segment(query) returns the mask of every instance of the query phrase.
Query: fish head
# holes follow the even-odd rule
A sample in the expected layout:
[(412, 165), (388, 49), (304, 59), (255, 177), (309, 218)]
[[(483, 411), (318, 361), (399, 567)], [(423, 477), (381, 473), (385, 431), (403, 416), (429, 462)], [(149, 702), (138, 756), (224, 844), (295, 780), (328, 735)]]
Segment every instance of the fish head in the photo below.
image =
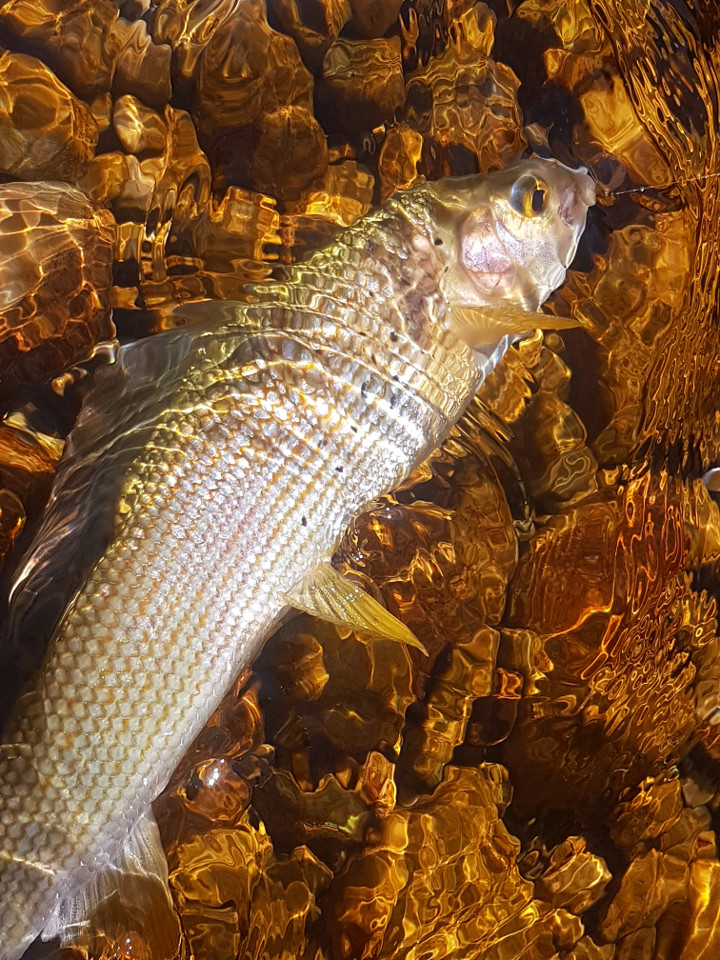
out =
[(562, 285), (585, 226), (587, 211), (596, 201), (596, 185), (585, 168), (572, 169), (555, 160), (531, 158), (506, 169), (488, 174), (440, 181), (432, 185), (435, 198), (439, 205), (438, 220), (442, 234), (439, 242), (447, 241), (451, 249), (452, 263), (448, 271), (446, 296), (451, 305), (512, 307), (535, 312), (554, 289)]

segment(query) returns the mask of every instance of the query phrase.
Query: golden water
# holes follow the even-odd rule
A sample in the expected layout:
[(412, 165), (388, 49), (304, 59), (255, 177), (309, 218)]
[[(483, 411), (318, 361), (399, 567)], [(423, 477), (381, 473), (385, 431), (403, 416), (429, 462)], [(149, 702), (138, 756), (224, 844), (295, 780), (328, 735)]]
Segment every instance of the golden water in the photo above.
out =
[[(408, 483), (352, 525), (336, 556), (418, 634), (431, 656), (352, 636), (301, 615), (285, 623), (203, 733), (156, 805), (185, 939), (181, 950), (202, 960), (231, 958), (533, 960), (695, 960), (720, 956), (720, 868), (714, 832), (720, 800), (720, 647), (716, 616), (720, 553), (720, 513), (701, 477), (720, 463), (719, 171), (720, 13), (712, 0), (528, 0), (524, 2), (316, 0), (261, 0), (5, 0), (0, 18), (0, 171), (26, 188), (0, 188), (0, 290), (0, 354), (4, 407), (31, 418), (30, 433), (15, 419), (0, 428), (0, 546), (6, 551), (40, 509), (58, 453), (51, 436), (70, 422), (82, 376), (64, 377), (65, 397), (27, 407), (26, 388), (61, 374), (109, 334), (110, 309), (122, 337), (145, 335), (174, 323), (172, 306), (186, 298), (242, 296), (243, 284), (281, 269), (396, 190), (418, 180), (508, 164), (527, 148), (590, 168), (607, 191), (592, 214), (574, 269), (549, 308), (585, 320), (586, 330), (532, 336), (513, 347), (449, 441)], [(95, 204), (70, 221), (32, 182), (50, 177), (78, 186)], [(144, 956), (130, 917), (108, 921), (108, 940), (90, 945), (91, 956)]]

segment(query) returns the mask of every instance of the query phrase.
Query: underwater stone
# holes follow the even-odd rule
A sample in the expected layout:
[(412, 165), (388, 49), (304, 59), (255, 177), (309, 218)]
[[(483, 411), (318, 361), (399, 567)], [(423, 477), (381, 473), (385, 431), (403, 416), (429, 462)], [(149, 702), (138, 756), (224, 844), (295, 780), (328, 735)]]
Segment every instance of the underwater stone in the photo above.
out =
[(83, 174), (93, 157), (98, 137), (98, 128), (88, 107), (74, 96), (41, 61), (24, 54), (5, 52), (0, 55), (0, 171), (7, 176), (29, 180), (43, 179), (74, 180)]

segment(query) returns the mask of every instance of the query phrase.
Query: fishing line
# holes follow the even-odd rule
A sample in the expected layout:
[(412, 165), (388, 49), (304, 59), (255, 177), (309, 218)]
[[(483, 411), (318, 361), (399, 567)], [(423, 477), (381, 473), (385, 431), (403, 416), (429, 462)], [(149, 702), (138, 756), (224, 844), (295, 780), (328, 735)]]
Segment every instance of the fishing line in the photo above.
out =
[(720, 177), (720, 172), (716, 172), (696, 177), (679, 180), (659, 185), (647, 185), (635, 188), (618, 191), (610, 191), (596, 180), (599, 188), (603, 190), (605, 196), (618, 196), (636, 193), (643, 193), (649, 190), (654, 190), (658, 191), (678, 185), (700, 182), (711, 178)]

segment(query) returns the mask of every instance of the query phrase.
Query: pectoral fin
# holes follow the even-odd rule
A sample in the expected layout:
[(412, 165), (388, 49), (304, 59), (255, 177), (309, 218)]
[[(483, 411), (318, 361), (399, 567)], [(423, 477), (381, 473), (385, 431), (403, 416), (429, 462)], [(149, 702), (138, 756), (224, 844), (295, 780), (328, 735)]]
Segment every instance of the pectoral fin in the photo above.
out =
[(179, 921), (173, 909), (168, 886), (168, 869), (157, 826), (149, 811), (137, 824), (116, 862), (98, 865), (98, 871), (86, 886), (75, 890), (59, 905), (53, 920), (43, 932), (43, 939), (59, 938), (63, 946), (91, 947), (94, 939), (100, 935), (116, 946), (125, 948), (136, 941), (141, 951), (158, 960), (170, 960), (177, 955), (181, 934)]
[(584, 318), (574, 317), (566, 317), (553, 314), (539, 313), (529, 314), (533, 321), (532, 326), (545, 330), (580, 329), (593, 330), (594, 328), (592, 323)]
[(417, 648), (427, 655), (427, 651), (414, 634), (370, 595), (336, 571), (329, 562), (322, 562), (314, 567), (287, 595), (287, 601), (293, 606), (323, 620), (376, 636), (396, 640)]
[(476, 348), (481, 348), (487, 343), (494, 342), (499, 338), (508, 334), (522, 335), (534, 329), (553, 330), (581, 328), (590, 328), (591, 324), (581, 319), (557, 316), (541, 312), (531, 312), (510, 304), (499, 303), (491, 306), (456, 305), (452, 309), (453, 320), (469, 344)]

